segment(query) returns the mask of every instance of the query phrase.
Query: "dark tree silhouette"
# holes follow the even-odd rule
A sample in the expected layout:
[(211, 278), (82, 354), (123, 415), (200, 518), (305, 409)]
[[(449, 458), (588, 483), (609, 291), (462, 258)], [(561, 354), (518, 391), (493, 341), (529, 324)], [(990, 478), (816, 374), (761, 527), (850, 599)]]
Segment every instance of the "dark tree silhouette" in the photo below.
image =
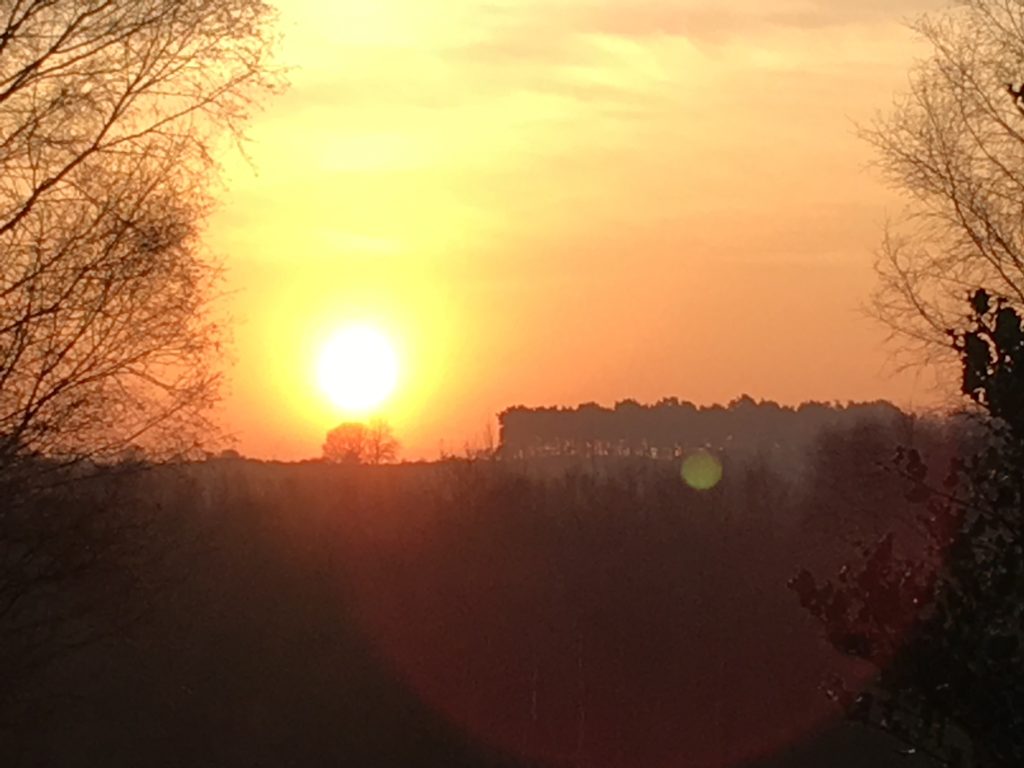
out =
[(328, 432), (322, 451), (324, 459), (332, 463), (377, 465), (395, 462), (400, 446), (390, 427), (384, 420), (377, 419), (366, 424), (359, 422), (346, 422)]
[(213, 144), (224, 135), (238, 139), (252, 106), (277, 81), (268, 64), (272, 9), (260, 0), (22, 0), (0, 4), (0, 655), (0, 675), (7, 681), (0, 704), (8, 703), (15, 677), (43, 667), (63, 650), (94, 638), (103, 616), (129, 616), (122, 596), (133, 582), (152, 575), (161, 546), (154, 546), (142, 504), (123, 506), (93, 492), (101, 475), (87, 459), (120, 464), (118, 473), (142, 459), (188, 454), (211, 432), (206, 416), (218, 393), (220, 330), (210, 313), (220, 269), (203, 251), (199, 233), (212, 204)]
[(710, 446), (737, 455), (751, 455), (761, 452), (775, 454), (780, 462), (801, 462), (806, 449), (824, 428), (846, 426), (865, 421), (888, 423), (900, 417), (900, 411), (890, 403), (879, 402), (829, 406), (809, 403), (794, 409), (744, 396), (726, 406), (701, 407), (669, 397), (653, 405), (645, 405), (632, 400), (621, 401), (611, 409), (589, 402), (576, 408), (530, 408), (515, 406), (499, 414), (501, 456), (512, 459), (550, 456), (676, 458), (691, 450)]
[(204, 415), (217, 396), (220, 332), (209, 311), (219, 270), (203, 253), (198, 235), (209, 208), (213, 142), (225, 132), (238, 138), (254, 100), (275, 82), (268, 65), (270, 7), (259, 0), (33, 0), (4, 4), (0, 17), (0, 296), (0, 472), (11, 470), (21, 457), (37, 454), (68, 460), (114, 456), (128, 444), (143, 443), (149, 455), (177, 455), (192, 448), (209, 429)]
[(1019, 313), (1003, 301), (994, 301), (980, 290), (972, 297), (968, 330), (950, 334), (962, 364), (963, 392), (986, 413), (984, 441), (966, 460), (954, 460), (942, 487), (931, 481), (924, 459), (914, 450), (899, 454), (897, 468), (907, 482), (907, 496), (919, 504), (929, 546), (915, 557), (898, 551), (891, 533), (865, 551), (861, 563), (846, 567), (836, 578), (819, 584), (807, 570), (791, 582), (803, 604), (824, 626), (828, 639), (837, 649), (878, 666), (878, 681), (867, 691), (849, 691), (843, 681), (834, 681), (833, 691), (855, 718), (881, 729), (950, 766), (1017, 766), (1024, 761), (1024, 392), (1024, 334)]

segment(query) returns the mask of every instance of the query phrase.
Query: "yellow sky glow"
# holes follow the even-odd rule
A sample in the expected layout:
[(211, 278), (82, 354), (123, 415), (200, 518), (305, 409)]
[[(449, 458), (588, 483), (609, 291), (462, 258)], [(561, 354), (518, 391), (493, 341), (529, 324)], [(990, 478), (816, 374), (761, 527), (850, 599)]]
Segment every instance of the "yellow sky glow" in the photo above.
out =
[(479, 436), (495, 413), (510, 404), (557, 404), (675, 395), (700, 402), (726, 401), (743, 392), (787, 402), (888, 397), (913, 406), (932, 395), (911, 377), (888, 377), (881, 330), (860, 311), (873, 285), (872, 256), (885, 215), (900, 204), (865, 167), (870, 155), (854, 136), (853, 121), (867, 121), (902, 85), (917, 49), (900, 19), (933, 4), (920, 0), (852, 5), (838, 0), (693, 2), (684, 0), (454, 0), (430, 4), (415, 0), (319, 2), (291, 0), (281, 6), (282, 63), (292, 66), (292, 88), (253, 122), (249, 151), (257, 172), (234, 154), (224, 155), (229, 192), (211, 230), (214, 247), (228, 257), (237, 350), (223, 420), (246, 454), (291, 459), (314, 456), (337, 415), (310, 372), (330, 334), (354, 322), (372, 323), (394, 340), (403, 370), (403, 383), (384, 409), (410, 458), (435, 456), (442, 439), (451, 447)]

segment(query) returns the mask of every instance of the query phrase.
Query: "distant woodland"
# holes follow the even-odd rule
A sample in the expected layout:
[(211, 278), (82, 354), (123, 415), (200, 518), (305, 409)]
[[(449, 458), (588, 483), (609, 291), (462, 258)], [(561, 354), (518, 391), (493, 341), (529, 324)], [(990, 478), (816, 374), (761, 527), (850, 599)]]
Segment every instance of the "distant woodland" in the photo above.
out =
[(792, 408), (770, 401), (757, 401), (746, 395), (723, 405), (700, 406), (669, 397), (649, 406), (630, 399), (618, 402), (611, 409), (591, 402), (572, 408), (543, 407), (539, 408), (512, 407), (499, 414), (500, 455), (507, 459), (520, 459), (556, 456), (677, 458), (702, 447), (736, 456), (758, 454), (777, 457), (799, 458), (826, 429), (841, 429), (867, 422), (912, 429), (913, 419), (888, 402), (833, 404), (810, 402)]

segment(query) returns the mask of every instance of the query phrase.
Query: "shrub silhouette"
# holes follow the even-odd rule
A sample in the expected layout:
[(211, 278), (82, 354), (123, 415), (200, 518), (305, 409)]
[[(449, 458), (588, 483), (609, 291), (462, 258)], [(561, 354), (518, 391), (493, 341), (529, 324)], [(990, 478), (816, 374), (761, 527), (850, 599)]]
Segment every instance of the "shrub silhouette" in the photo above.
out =
[(394, 462), (397, 458), (400, 445), (388, 424), (381, 420), (375, 420), (367, 424), (359, 422), (346, 422), (328, 432), (322, 451), (324, 459), (328, 462), (353, 465), (364, 464), (377, 465)]

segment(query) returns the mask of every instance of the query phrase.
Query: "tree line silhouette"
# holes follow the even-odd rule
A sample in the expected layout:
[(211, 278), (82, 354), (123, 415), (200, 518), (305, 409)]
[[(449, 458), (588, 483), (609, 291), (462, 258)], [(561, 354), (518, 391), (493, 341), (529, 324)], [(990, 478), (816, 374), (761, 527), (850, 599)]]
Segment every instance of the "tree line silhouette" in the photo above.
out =
[(709, 448), (735, 455), (763, 453), (796, 457), (803, 454), (823, 430), (847, 427), (862, 421), (892, 422), (907, 417), (895, 405), (884, 401), (840, 404), (806, 402), (792, 408), (769, 400), (756, 401), (747, 394), (726, 405), (701, 406), (673, 397), (663, 399), (652, 405), (646, 405), (632, 399), (620, 401), (610, 408), (591, 402), (570, 408), (550, 407), (530, 408), (520, 405), (509, 408), (499, 414), (499, 456), (508, 459), (524, 459), (551, 456), (677, 458), (696, 448)]

